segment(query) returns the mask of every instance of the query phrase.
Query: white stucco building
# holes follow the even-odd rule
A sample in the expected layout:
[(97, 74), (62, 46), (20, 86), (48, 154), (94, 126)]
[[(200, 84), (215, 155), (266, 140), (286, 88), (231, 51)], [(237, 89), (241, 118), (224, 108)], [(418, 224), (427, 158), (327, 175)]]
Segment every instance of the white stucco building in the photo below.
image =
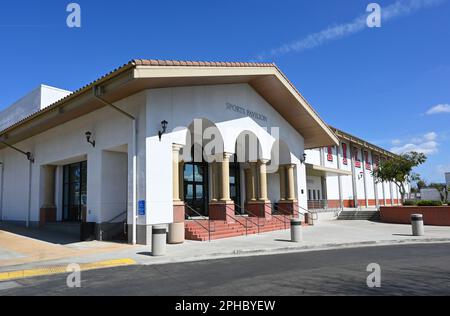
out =
[[(247, 230), (273, 230), (283, 227), (283, 217), (303, 214), (310, 208), (345, 208), (395, 204), (399, 201), (398, 191), (390, 184), (375, 184), (370, 172), (378, 158), (391, 157), (389, 152), (328, 126), (275, 65), (258, 63), (223, 63), (134, 60), (73, 93), (44, 85), (0, 113), (0, 152), (1, 174), (0, 217), (2, 221), (42, 227), (50, 223), (79, 222), (84, 231), (95, 231), (95, 238), (114, 239), (126, 223), (129, 241), (147, 245), (151, 239), (151, 227), (156, 224), (168, 224), (170, 242), (182, 242), (185, 236), (190, 239), (222, 238)], [(214, 221), (214, 231), (208, 226), (206, 221)], [(353, 147), (359, 155), (350, 153)]]

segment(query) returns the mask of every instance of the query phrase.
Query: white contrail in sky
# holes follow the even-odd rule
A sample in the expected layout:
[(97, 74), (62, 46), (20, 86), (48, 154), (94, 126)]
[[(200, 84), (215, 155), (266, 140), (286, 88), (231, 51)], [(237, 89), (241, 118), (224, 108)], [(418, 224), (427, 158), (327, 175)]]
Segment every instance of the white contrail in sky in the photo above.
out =
[[(286, 44), (258, 55), (256, 60), (262, 60), (268, 57), (275, 57), (295, 52), (301, 52), (321, 45), (327, 42), (340, 39), (362, 31), (367, 27), (366, 21), (369, 13), (356, 17), (352, 22), (329, 27), (319, 32), (311, 34), (302, 39)], [(426, 8), (439, 5), (447, 0), (397, 0), (396, 2), (388, 6), (382, 8), (382, 24), (396, 18), (409, 15)]]

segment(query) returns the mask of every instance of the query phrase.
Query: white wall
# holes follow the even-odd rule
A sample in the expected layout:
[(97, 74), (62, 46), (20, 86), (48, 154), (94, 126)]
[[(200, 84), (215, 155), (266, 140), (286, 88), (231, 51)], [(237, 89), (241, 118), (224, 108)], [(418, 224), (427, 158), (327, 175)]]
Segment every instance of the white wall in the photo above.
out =
[[(170, 88), (149, 90), (147, 97), (147, 118), (148, 122), (147, 135), (147, 183), (148, 187), (154, 186), (156, 179), (164, 187), (168, 186), (171, 188), (163, 192), (148, 190), (148, 203), (160, 206), (151, 222), (157, 222), (168, 223), (172, 221), (171, 202), (172, 204), (171, 173), (171, 147), (173, 143), (185, 145), (189, 125), (196, 119), (207, 119), (216, 125), (224, 141), (224, 152), (235, 154), (236, 141), (241, 133), (249, 131), (257, 135), (262, 147), (262, 158), (270, 160), (273, 145), (277, 139), (283, 140), (287, 145), (291, 153), (291, 163), (296, 164), (297, 176), (296, 183), (300, 206), (306, 208), (306, 183), (304, 166), (300, 162), (304, 148), (304, 139), (282, 116), (247, 84), (228, 85)], [(234, 104), (266, 116), (268, 121), (260, 121), (243, 114), (227, 109), (227, 104)], [(160, 143), (157, 134), (163, 120), (169, 121), (169, 131)], [(269, 176), (269, 189), (273, 197), (274, 193), (273, 185), (276, 181), (275, 177)], [(269, 166), (268, 173), (274, 173), (278, 171), (278, 165), (275, 169)], [(279, 134), (271, 134), (272, 128), (278, 128)], [(153, 154), (158, 152), (158, 157)]]
[[(102, 151), (102, 173), (101, 178), (102, 182), (101, 189), (101, 209), (99, 222), (107, 222), (113, 219), (127, 210), (127, 206), (128, 198), (127, 194), (128, 186), (128, 154), (119, 152), (107, 151)], [(121, 216), (119, 220), (123, 219)]]
[(46, 107), (70, 94), (72, 92), (48, 86), (42, 85), (35, 89), (8, 107), (4, 110), (0, 112), (0, 131), (5, 129), (32, 114)]
[[(88, 175), (87, 182), (88, 192), (87, 201), (87, 221), (97, 222), (101, 221), (102, 155), (102, 151), (126, 144), (131, 144), (131, 120), (108, 107), (106, 107), (51, 129), (15, 145), (22, 150), (32, 152), (36, 158), (33, 165), (31, 222), (38, 222), (41, 204), (40, 197), (40, 168), (44, 165), (55, 165), (60, 166), (88, 159)], [(0, 157), (5, 165), (5, 178), (3, 212), (3, 219), (13, 221), (25, 221), (27, 216), (28, 184), (28, 162), (25, 156), (8, 148), (0, 150)], [(145, 171), (145, 146), (144, 139), (145, 119), (141, 119), (139, 123), (138, 145), (139, 155), (138, 163), (139, 175), (140, 199), (144, 199), (145, 185), (143, 178)], [(117, 104), (133, 114), (140, 113), (145, 113), (145, 93), (140, 93), (125, 99)], [(58, 187), (56, 191), (58, 214), (58, 218), (61, 219), (62, 197), (62, 169), (58, 167), (57, 176)], [(131, 180), (132, 174), (131, 163), (128, 163), (128, 211), (131, 219)], [(86, 142), (85, 131), (91, 131), (96, 142), (95, 148)], [(132, 157), (130, 152), (128, 158), (130, 162)]]

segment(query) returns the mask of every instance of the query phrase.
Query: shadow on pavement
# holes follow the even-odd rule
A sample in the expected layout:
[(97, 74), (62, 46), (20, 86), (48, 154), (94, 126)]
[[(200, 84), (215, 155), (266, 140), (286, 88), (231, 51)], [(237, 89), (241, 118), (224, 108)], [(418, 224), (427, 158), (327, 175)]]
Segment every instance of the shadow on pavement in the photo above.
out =
[(66, 234), (62, 232), (57, 232), (44, 229), (46, 228), (41, 229), (37, 228), (27, 228), (22, 226), (4, 223), (0, 223), (0, 231), (3, 231), (21, 236), (30, 238), (38, 240), (49, 243), (64, 245), (76, 243), (80, 242), (80, 238), (71, 234)]

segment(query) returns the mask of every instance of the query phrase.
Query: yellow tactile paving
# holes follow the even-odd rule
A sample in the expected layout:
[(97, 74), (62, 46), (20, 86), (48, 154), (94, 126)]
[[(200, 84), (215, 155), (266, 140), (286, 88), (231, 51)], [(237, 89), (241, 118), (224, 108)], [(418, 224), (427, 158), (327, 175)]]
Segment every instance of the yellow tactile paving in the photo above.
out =
[[(63, 274), (67, 273), (67, 266), (59, 265), (61, 266), (53, 266), (42, 268), (33, 269), (25, 270), (20, 270), (0, 273), (0, 282), (8, 281), (26, 278), (59, 274)], [(127, 258), (123, 258), (125, 259), (120, 259), (104, 261), (83, 264), (79, 264), (81, 271), (85, 271), (99, 269), (118, 267), (123, 266), (127, 266), (137, 264), (134, 260)]]

